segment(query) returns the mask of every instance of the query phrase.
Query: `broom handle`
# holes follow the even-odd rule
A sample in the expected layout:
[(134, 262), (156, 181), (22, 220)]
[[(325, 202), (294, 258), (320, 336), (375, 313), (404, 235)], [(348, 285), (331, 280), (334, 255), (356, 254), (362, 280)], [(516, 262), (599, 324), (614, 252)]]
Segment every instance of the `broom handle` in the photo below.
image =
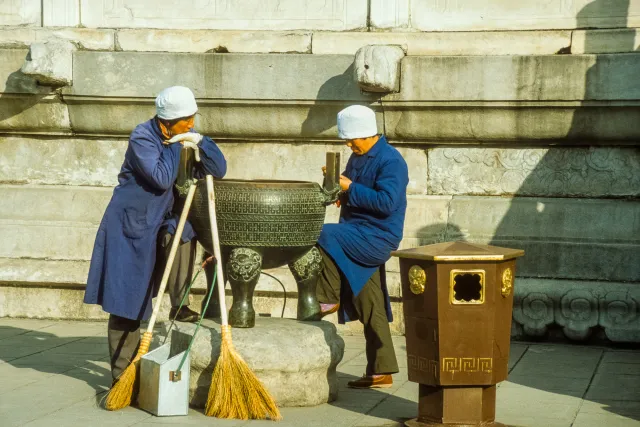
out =
[(180, 242), (183, 231), (194, 196), (196, 189), (196, 183), (192, 182), (189, 188), (188, 192), (175, 234), (173, 238), (171, 247), (167, 262), (164, 271), (158, 293), (157, 299), (157, 303), (154, 308), (153, 313), (150, 319), (146, 332), (152, 333), (157, 316), (159, 312), (162, 300), (169, 277)]
[(206, 180), (208, 196), (208, 204), (210, 223), (214, 253), (216, 260), (216, 275), (221, 313), (221, 325), (224, 326), (228, 325), (228, 315), (226, 307), (225, 292), (225, 284), (222, 269), (222, 262), (219, 239), (215, 202), (215, 195), (213, 181), (213, 177), (210, 175), (206, 175)]

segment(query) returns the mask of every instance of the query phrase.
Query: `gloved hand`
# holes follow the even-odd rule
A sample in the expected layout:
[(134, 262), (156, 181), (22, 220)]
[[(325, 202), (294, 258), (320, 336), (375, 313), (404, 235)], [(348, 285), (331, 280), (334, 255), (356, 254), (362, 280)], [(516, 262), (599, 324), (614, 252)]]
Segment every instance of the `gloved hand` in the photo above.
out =
[(188, 133), (179, 134), (174, 136), (169, 140), (165, 143), (169, 144), (177, 142), (190, 142), (194, 144), (198, 144), (203, 138), (202, 134), (191, 132), (186, 132)]

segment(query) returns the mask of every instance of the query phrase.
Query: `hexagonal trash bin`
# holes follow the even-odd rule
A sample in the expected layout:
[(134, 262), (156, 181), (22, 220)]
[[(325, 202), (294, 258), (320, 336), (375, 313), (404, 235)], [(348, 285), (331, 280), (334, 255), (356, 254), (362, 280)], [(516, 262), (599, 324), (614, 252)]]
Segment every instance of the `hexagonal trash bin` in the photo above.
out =
[(393, 256), (400, 258), (400, 264), (409, 380), (420, 384), (418, 418), (407, 422), (407, 426), (445, 426), (449, 425), (480, 426), (501, 426), (495, 420), (496, 384), (507, 378), (515, 269), (515, 258), (524, 255), (524, 251), (462, 242), (449, 242), (393, 252)]

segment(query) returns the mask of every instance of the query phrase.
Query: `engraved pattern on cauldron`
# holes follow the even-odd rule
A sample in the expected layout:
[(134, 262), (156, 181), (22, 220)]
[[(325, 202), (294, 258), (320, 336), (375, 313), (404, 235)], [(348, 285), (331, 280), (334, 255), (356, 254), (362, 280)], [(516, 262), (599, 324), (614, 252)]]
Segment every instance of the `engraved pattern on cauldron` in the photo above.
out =
[[(216, 208), (221, 246), (234, 247), (311, 247), (317, 242), (324, 222), (325, 212), (324, 197), (318, 184), (313, 183), (291, 182), (292, 188), (287, 188), (287, 182), (276, 183), (279, 187), (266, 185), (259, 187), (237, 185), (238, 181), (227, 182), (223, 180), (215, 182)], [(189, 219), (205, 247), (210, 246), (210, 229), (208, 221), (208, 207), (205, 182), (199, 182)]]

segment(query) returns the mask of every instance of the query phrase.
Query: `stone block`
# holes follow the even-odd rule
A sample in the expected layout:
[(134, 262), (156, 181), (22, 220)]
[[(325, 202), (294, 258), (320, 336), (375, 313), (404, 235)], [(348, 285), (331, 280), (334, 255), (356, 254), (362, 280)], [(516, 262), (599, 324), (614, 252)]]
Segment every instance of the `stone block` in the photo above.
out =
[(592, 54), (615, 53), (624, 53), (636, 51), (640, 48), (640, 39), (637, 28), (625, 28), (623, 29), (599, 30), (592, 29), (590, 30), (575, 30), (572, 35), (571, 54)]
[[(235, 55), (215, 54), (147, 53), (123, 52), (76, 52), (74, 56), (74, 86), (65, 93), (70, 95), (153, 98), (169, 84), (180, 84), (190, 87), (198, 98), (237, 100), (282, 100), (290, 103), (294, 100), (318, 102), (331, 100), (358, 101), (373, 100), (372, 96), (362, 95), (353, 77), (353, 55), (320, 56), (297, 54), (239, 54)], [(154, 76), (149, 77), (149, 69), (155, 70)]]
[(478, 195), (509, 195), (555, 197), (569, 196), (574, 197), (638, 197), (640, 193), (640, 150), (634, 148), (604, 147), (577, 148), (529, 148), (525, 149), (477, 148), (428, 148), (429, 194)]
[(407, 55), (417, 56), (421, 55), (442, 56), (507, 55), (551, 55), (571, 45), (571, 31), (514, 31), (422, 33), (408, 32), (313, 32), (312, 50), (313, 54), (353, 54), (363, 46), (371, 44), (384, 44), (401, 46)]
[(44, 138), (0, 137), (0, 183), (13, 184), (79, 185), (84, 186), (104, 186), (111, 187), (117, 184), (117, 176), (120, 170), (128, 143), (127, 140), (91, 140), (75, 138)]
[(35, 225), (42, 224), (47, 221), (64, 223), (70, 225), (76, 224), (98, 226), (112, 194), (112, 188), (53, 186), (1, 185), (0, 190), (0, 197), (4, 202), (0, 207), (0, 219), (4, 221), (20, 221), (31, 222)]
[(43, 26), (60, 27), (74, 27), (80, 25), (80, 0), (43, 0), (42, 4), (43, 12)]
[[(70, 130), (69, 112), (66, 105), (56, 96), (13, 94), (5, 94), (0, 97), (0, 131), (4, 132), (24, 134), (32, 132), (37, 133), (64, 133)], [(40, 88), (33, 81), (25, 80), (25, 76), (19, 74), (12, 75), (12, 81), (7, 83), (13, 85), (17, 82), (20, 87), (16, 90), (22, 91), (33, 90), (37, 92)], [(26, 88), (22, 83), (28, 84)]]
[(405, 54), (401, 47), (396, 46), (378, 45), (368, 45), (359, 49), (356, 53), (354, 62), (355, 76), (361, 89), (367, 92), (386, 93), (399, 91), (400, 63)]
[(2, 4), (2, 9), (0, 12), (0, 26), (11, 26), (16, 25), (25, 26), (41, 26), (41, 0), (5, 0)]
[(609, 1), (605, 0), (578, 0), (565, 2), (561, 4), (550, 2), (541, 2), (534, 0), (523, 0), (516, 3), (505, 0), (455, 0), (431, 1), (411, 0), (410, 11), (411, 27), (425, 31), (462, 31), (466, 30), (481, 31), (536, 29), (557, 29), (591, 27), (602, 28), (636, 26), (640, 23), (640, 5), (626, 0)]
[(370, 0), (370, 25), (377, 28), (385, 28), (394, 29), (409, 27), (410, 4), (410, 0)]
[[(255, 328), (233, 328), (233, 345), (274, 398), (280, 407), (299, 406), (313, 406), (333, 401), (337, 398), (338, 386), (336, 367), (341, 360), (344, 350), (344, 342), (337, 332), (335, 326), (328, 322), (300, 322), (289, 319), (271, 319), (257, 318)], [(191, 349), (190, 405), (197, 408), (204, 408), (210, 386), (213, 369), (219, 356), (221, 338), (219, 325), (207, 319), (199, 330)], [(172, 349), (183, 349), (187, 347), (191, 338), (194, 334), (195, 324), (178, 324), (172, 334), (171, 343)]]
[(0, 48), (13, 48), (28, 49), (31, 44), (37, 42), (44, 42), (53, 39), (67, 40), (76, 45), (78, 49), (89, 50), (114, 50), (114, 31), (105, 29), (63, 28), (43, 28), (21, 27), (16, 27), (12, 28), (4, 28), (0, 29)]
[(39, 84), (46, 86), (52, 86), (57, 87), (71, 85), (73, 78), (73, 52), (75, 48), (73, 44), (67, 41), (50, 40), (42, 43), (35, 43), (30, 46), (29, 54), (24, 64), (21, 69), (21, 73), (31, 76), (37, 80)]
[(268, 0), (258, 4), (251, 0), (243, 0), (231, 2), (216, 0), (203, 2), (191, 0), (181, 3), (179, 20), (175, 18), (176, 11), (175, 4), (168, 1), (158, 2), (154, 0), (126, 0), (114, 3), (106, 0), (81, 0), (81, 24), (86, 27), (101, 28), (156, 28), (179, 29), (269, 30), (320, 29), (338, 31), (350, 30), (367, 27), (367, 0), (338, 0), (330, 2), (319, 0), (310, 0), (305, 2)]
[(206, 52), (233, 53), (311, 53), (311, 32), (245, 31), (178, 30), (134, 29), (124, 29), (117, 32), (117, 41), (118, 49), (123, 51), (158, 52), (187, 52), (202, 53)]
[(636, 201), (618, 200), (565, 199), (516, 197), (511, 199), (495, 197), (476, 197), (454, 196), (451, 202), (448, 220), (448, 238), (454, 240), (462, 239), (474, 242), (524, 249), (526, 254), (518, 263), (518, 275), (526, 277), (622, 281), (640, 281), (640, 265), (636, 261), (639, 248), (639, 226), (640, 205)]

